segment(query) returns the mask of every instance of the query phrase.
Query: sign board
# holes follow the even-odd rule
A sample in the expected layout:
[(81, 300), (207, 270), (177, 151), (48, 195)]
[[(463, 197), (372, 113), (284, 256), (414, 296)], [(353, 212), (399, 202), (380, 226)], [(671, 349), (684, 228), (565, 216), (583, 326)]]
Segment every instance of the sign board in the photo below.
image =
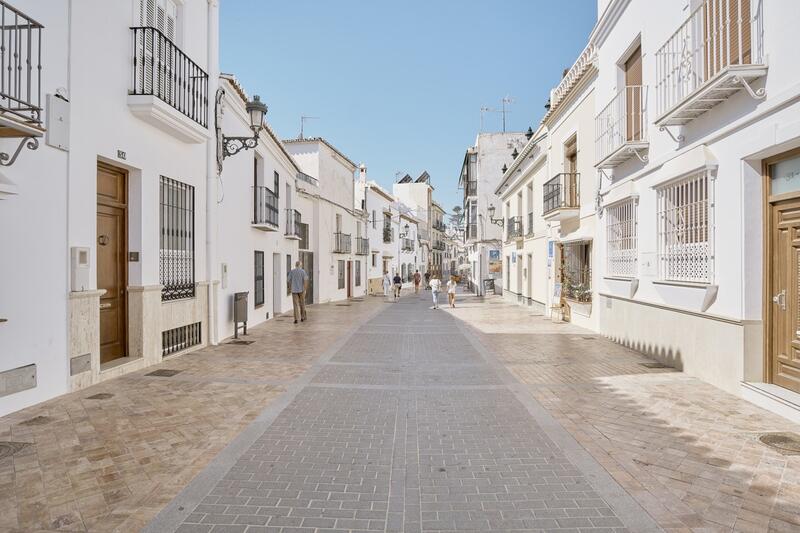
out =
[(554, 303), (556, 302), (560, 302), (561, 299), (562, 285), (561, 283), (555, 283), (554, 285), (553, 298)]
[(500, 250), (489, 250), (488, 272), (490, 276), (496, 275), (497, 276), (502, 275), (502, 261), (500, 253)]

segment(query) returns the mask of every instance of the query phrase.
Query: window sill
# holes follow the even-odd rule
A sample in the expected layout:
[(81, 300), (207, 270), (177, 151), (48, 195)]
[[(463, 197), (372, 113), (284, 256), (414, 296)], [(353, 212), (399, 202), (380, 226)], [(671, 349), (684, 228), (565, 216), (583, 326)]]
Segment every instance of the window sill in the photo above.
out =
[(673, 286), (691, 288), (706, 289), (712, 285), (710, 283), (688, 282), (683, 281), (661, 280), (656, 280), (652, 282), (655, 285)]
[(631, 282), (635, 280), (637, 278), (633, 277), (613, 276), (604, 276), (603, 279), (605, 280), (618, 281), (627, 282)]

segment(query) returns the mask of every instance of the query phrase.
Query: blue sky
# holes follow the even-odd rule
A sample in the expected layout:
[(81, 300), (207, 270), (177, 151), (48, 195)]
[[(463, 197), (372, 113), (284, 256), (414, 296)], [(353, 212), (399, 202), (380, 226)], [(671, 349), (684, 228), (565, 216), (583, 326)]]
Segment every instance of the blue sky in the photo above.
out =
[[(480, 107), (499, 108), (505, 95), (515, 98), (506, 119), (508, 131), (523, 131), (540, 121), (549, 92), (580, 53), (596, 19), (596, 0), (408, 0), (404, 1), (360, 0), (224, 0), (221, 4), (221, 71), (236, 74), (249, 94), (258, 94), (269, 106), (268, 120), (281, 138), (298, 137), (301, 115), (321, 117), (307, 122), (305, 136), (323, 136), (355, 162), (367, 164), (369, 177), (390, 188), (397, 172), (417, 175), (426, 169), (431, 174), (437, 200), (449, 211), (460, 202), (457, 180), (465, 149), (473, 144), (480, 127)], [(484, 131), (502, 131), (500, 114), (486, 113)]]

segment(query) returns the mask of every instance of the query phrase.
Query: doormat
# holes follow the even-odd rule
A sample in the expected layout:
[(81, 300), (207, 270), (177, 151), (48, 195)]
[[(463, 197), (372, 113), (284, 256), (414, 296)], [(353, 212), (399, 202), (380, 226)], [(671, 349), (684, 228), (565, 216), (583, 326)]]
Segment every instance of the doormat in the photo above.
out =
[(234, 345), (249, 345), (254, 343), (256, 341), (238, 340), (233, 340), (228, 342), (225, 344)]
[(345, 304), (334, 304), (337, 306), (351, 306), (351, 304), (347, 303)]
[(672, 368), (668, 366), (658, 362), (644, 362), (642, 363), (638, 363), (642, 366), (653, 369), (661, 369)]
[(10, 457), (14, 455), (30, 445), (30, 443), (22, 442), (0, 441), (0, 460), (6, 458)]
[(800, 455), (800, 434), (788, 432), (777, 432), (775, 433), (767, 433), (759, 436), (759, 441), (769, 447), (784, 455)]
[(169, 369), (159, 369), (144, 375), (146, 376), (163, 377), (172, 377), (181, 372), (183, 370)]
[(93, 395), (85, 398), (85, 399), (94, 400), (103, 400), (111, 398), (115, 395), (111, 393), (100, 393)]
[(18, 425), (25, 426), (38, 426), (45, 425), (51, 422), (53, 419), (47, 416), (40, 415), (24, 421)]

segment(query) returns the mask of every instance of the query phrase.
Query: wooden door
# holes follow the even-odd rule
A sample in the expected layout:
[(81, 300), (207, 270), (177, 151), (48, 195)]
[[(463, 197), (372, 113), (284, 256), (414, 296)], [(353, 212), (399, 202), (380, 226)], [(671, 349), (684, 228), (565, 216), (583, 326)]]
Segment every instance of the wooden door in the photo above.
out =
[(643, 117), (643, 107), (642, 68), (641, 47), (637, 47), (625, 63), (625, 89), (626, 93), (625, 97), (626, 107), (626, 141), (642, 141)]
[(305, 300), (306, 304), (313, 304), (314, 282), (314, 256), (313, 252), (309, 252), (301, 251), (300, 254), (301, 265), (308, 275), (308, 284), (305, 296)]
[(127, 175), (124, 170), (98, 163), (97, 174), (97, 288), (107, 291), (100, 298), (100, 364), (127, 356)]
[(347, 298), (352, 298), (352, 262), (347, 260), (346, 267), (346, 290)]

